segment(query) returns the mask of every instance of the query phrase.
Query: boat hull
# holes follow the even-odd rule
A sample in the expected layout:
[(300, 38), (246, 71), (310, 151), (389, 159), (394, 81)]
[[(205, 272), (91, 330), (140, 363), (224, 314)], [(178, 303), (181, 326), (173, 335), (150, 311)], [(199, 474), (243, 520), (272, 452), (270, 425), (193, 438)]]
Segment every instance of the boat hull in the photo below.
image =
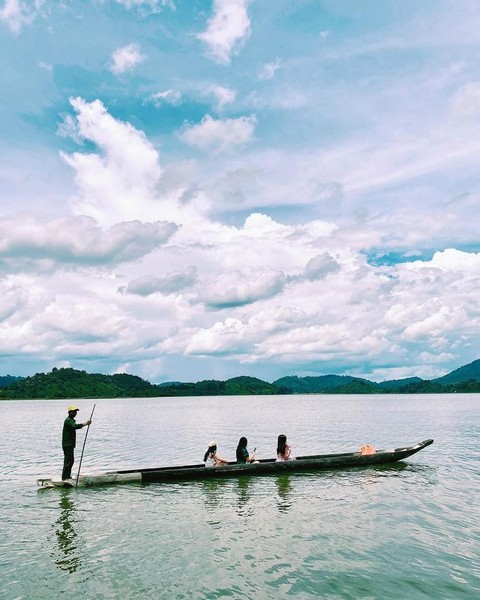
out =
[[(207, 467), (203, 464), (190, 465), (178, 467), (168, 467), (112, 471), (94, 475), (81, 475), (77, 483), (79, 487), (107, 484), (116, 484), (134, 482), (144, 482), (142, 483), (215, 479), (219, 478), (287, 473), (316, 471), (347, 468), (364, 467), (395, 463), (411, 456), (433, 443), (433, 439), (428, 439), (411, 446), (387, 450), (380, 450), (370, 454), (361, 454), (361, 452), (320, 455), (300, 457), (293, 461), (278, 462), (273, 459), (266, 459), (250, 464), (244, 464), (230, 463), (221, 467)], [(40, 489), (46, 489), (54, 487), (76, 487), (76, 481), (63, 482), (45, 478), (37, 480)]]

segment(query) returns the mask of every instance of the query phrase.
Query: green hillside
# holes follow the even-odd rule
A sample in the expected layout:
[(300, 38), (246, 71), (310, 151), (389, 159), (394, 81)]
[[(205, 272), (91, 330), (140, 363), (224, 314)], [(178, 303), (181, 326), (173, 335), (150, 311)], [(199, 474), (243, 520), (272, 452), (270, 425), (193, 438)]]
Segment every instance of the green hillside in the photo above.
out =
[(70, 368), (64, 368), (60, 369), (54, 368), (50, 374), (38, 373), (30, 377), (25, 378), (0, 389), (0, 398), (18, 399), (23, 398), (96, 398), (133, 397), (156, 395), (157, 388), (148, 382), (143, 380), (139, 377), (125, 374), (112, 375), (92, 374)]
[(274, 385), (285, 388), (292, 393), (330, 393), (335, 389), (344, 386), (353, 381), (361, 379), (350, 376), (330, 375), (320, 376), (308, 376), (304, 377), (292, 376), (283, 377), (273, 382)]
[(420, 384), (423, 380), (417, 377), (412, 377), (396, 380), (388, 380), (378, 383), (378, 386), (381, 387), (383, 392), (385, 392), (389, 390), (393, 391), (397, 391), (402, 388), (408, 385), (413, 384)]
[(236, 377), (226, 381), (208, 380), (195, 383), (181, 383), (175, 382), (170, 385), (156, 386), (136, 376), (125, 374), (106, 375), (100, 374), (91, 374), (70, 368), (54, 369), (50, 374), (38, 373), (33, 376), (22, 379), (0, 389), (0, 399), (59, 398), (97, 398), (142, 397), (192, 396), (243, 395), (259, 395), (289, 393), (287, 390), (253, 377)]
[(0, 376), (0, 388), (10, 385), (23, 379), (22, 377), (17, 377), (9, 375), (4, 375), (6, 376)]
[(444, 376), (433, 380), (431, 380), (442, 385), (449, 384), (456, 384), (461, 382), (472, 381), (480, 382), (480, 359), (459, 368)]
[(176, 383), (170, 386), (160, 386), (158, 392), (158, 396), (208, 396), (231, 395), (269, 395), (286, 393), (290, 393), (288, 390), (253, 377), (241, 376), (224, 381), (212, 380), (206, 380), (195, 383)]

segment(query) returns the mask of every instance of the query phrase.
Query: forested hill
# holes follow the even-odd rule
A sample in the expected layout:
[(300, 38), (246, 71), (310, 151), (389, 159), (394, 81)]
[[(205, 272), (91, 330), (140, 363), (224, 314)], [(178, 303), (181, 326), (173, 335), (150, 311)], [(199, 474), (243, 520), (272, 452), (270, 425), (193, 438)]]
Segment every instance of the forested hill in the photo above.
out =
[(0, 388), (4, 387), (11, 384), (21, 380), (24, 378), (20, 377), (17, 377), (9, 375), (4, 375), (6, 376), (0, 376)]
[(155, 385), (136, 376), (125, 374), (106, 375), (100, 374), (90, 374), (86, 372), (70, 368), (54, 369), (49, 374), (38, 373), (33, 376), (22, 379), (0, 389), (0, 399), (59, 398), (103, 398), (136, 397), (189, 396), (242, 395), (256, 395), (288, 393), (288, 391), (266, 382), (252, 377), (238, 377), (223, 381), (209, 380), (196, 383), (173, 383), (169, 385)]
[(480, 392), (480, 360), (477, 360), (440, 378), (432, 380), (425, 380), (415, 377), (378, 383), (357, 377), (332, 375), (300, 377), (294, 376), (284, 377), (272, 383), (265, 382), (257, 378), (245, 376), (235, 377), (225, 381), (207, 380), (194, 383), (172, 382), (165, 384), (153, 384), (137, 376), (126, 374), (105, 375), (101, 374), (92, 374), (71, 368), (54, 369), (49, 373), (38, 373), (30, 377), (22, 378), (7, 376), (0, 378), (3, 383), (0, 387), (0, 399), (88, 398), (199, 396), (262, 395), (295, 394), (394, 394), (445, 393)]
[(125, 374), (108, 375), (98, 374), (91, 374), (70, 368), (54, 369), (49, 374), (39, 373), (16, 382), (0, 389), (0, 398), (84, 398), (143, 397), (152, 395), (156, 387), (139, 377)]
[(442, 377), (432, 380), (435, 382), (443, 385), (448, 384), (455, 384), (466, 381), (473, 380), (480, 381), (480, 359), (476, 360), (469, 364), (461, 367)]

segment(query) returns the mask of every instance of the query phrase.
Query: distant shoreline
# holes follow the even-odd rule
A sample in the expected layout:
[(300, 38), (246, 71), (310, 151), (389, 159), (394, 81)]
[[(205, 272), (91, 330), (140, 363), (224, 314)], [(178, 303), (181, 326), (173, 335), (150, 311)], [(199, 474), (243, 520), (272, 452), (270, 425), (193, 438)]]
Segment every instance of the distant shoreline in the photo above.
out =
[(0, 400), (85, 399), (96, 399), (172, 397), (253, 396), (313, 395), (400, 395), (480, 393), (480, 359), (439, 378), (430, 381), (415, 377), (378, 383), (352, 376), (327, 375), (302, 377), (294, 376), (287, 376), (270, 383), (254, 377), (244, 376), (235, 377), (225, 381), (207, 380), (196, 382), (170, 382), (162, 384), (153, 384), (137, 376), (126, 374), (107, 375), (96, 373), (91, 374), (71, 368), (55, 368), (49, 373), (38, 373), (30, 377), (23, 378), (4, 376), (0, 378)]

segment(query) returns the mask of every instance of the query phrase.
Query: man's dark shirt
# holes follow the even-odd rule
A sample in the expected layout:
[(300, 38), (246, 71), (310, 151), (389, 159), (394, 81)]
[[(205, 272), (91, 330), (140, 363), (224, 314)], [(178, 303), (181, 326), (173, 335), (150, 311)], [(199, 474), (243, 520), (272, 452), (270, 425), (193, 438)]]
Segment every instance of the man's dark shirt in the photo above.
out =
[(84, 424), (77, 424), (73, 417), (68, 416), (64, 422), (62, 434), (62, 447), (75, 447), (76, 443), (76, 429), (83, 428)]

